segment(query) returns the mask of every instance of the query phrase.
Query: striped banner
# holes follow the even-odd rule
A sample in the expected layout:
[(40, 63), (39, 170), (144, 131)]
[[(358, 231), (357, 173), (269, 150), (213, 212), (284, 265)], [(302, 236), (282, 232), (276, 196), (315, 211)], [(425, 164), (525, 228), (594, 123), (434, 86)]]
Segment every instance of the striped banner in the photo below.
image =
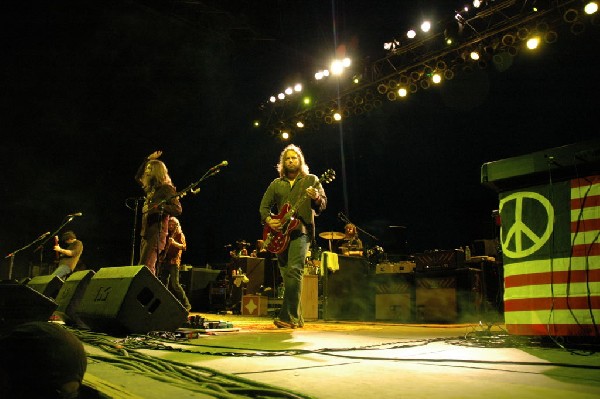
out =
[(585, 178), (530, 188), (518, 191), (502, 193), (500, 199), (500, 212), (502, 220), (501, 235), (504, 264), (504, 298), (505, 320), (508, 331), (513, 334), (524, 335), (581, 336), (600, 336), (600, 176), (591, 176)]

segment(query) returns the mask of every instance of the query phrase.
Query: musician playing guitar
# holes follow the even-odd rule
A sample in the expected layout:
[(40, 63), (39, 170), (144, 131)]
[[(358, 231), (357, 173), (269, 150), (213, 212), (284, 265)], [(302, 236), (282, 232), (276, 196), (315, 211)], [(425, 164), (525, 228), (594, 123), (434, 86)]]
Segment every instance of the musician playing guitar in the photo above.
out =
[[(302, 287), (302, 278), (305, 260), (308, 249), (315, 236), (314, 219), (315, 215), (319, 215), (326, 207), (327, 199), (320, 180), (314, 175), (310, 174), (302, 152), (299, 147), (292, 144), (286, 147), (281, 153), (277, 169), (280, 175), (270, 183), (263, 196), (259, 209), (261, 220), (265, 225), (267, 249), (277, 255), (278, 264), (283, 280), (285, 291), (279, 316), (273, 323), (279, 328), (293, 328), (302, 327), (304, 322), (300, 305), (300, 299)], [(272, 236), (277, 236), (278, 234), (286, 236), (281, 240), (276, 240), (279, 244), (274, 246), (268, 244), (273, 244)], [(275, 206), (278, 214), (270, 213)]]

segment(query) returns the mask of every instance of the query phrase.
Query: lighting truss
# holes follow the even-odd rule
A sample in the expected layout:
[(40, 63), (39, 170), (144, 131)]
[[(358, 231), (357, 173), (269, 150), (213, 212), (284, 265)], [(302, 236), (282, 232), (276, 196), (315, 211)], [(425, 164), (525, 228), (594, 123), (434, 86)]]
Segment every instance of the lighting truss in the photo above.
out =
[[(386, 56), (367, 65), (363, 65), (362, 78), (359, 84), (340, 80), (337, 86), (316, 85), (312, 88), (313, 100), (309, 106), (297, 101), (280, 102), (262, 107), (264, 125), (271, 134), (277, 135), (283, 130), (299, 130), (295, 127), (298, 121), (302, 121), (304, 130), (318, 130), (320, 125), (334, 122), (332, 113), (337, 112), (345, 118), (364, 113), (381, 106), (384, 100), (396, 101), (395, 89), (402, 86), (412, 93), (429, 88), (429, 78), (436, 71), (448, 79), (461, 72), (460, 66), (466, 62), (466, 54), (474, 49), (488, 52), (487, 57), (504, 53), (515, 56), (518, 46), (534, 33), (547, 36), (547, 42), (553, 42), (557, 37), (556, 28), (565, 23), (574, 24), (578, 21), (566, 21), (565, 13), (582, 5), (579, 0), (565, 0), (545, 1), (545, 6), (534, 10), (531, 1), (505, 0), (488, 2), (486, 7), (479, 8), (471, 17), (456, 12), (453, 17), (457, 24), (462, 24), (462, 36), (450, 46), (444, 41), (444, 30), (440, 22), (434, 31), (420, 39), (408, 41), (392, 48)], [(478, 60), (480, 68), (485, 66), (485, 60)]]

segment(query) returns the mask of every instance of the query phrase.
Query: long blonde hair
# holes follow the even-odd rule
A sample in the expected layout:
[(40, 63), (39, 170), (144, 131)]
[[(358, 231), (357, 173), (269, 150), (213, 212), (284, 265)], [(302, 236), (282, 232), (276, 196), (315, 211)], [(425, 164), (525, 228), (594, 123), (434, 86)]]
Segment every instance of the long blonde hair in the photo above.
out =
[(284, 177), (285, 173), (284, 174), (284, 169), (285, 156), (288, 151), (294, 151), (298, 155), (300, 162), (300, 175), (305, 176), (309, 174), (309, 168), (305, 161), (304, 155), (299, 147), (293, 144), (290, 144), (284, 148), (280, 155), (279, 163), (277, 164), (276, 168), (278, 172), (280, 177)]
[(146, 168), (150, 167), (150, 171), (148, 176), (146, 178), (145, 172), (141, 179), (143, 184), (144, 180), (147, 182), (147, 186), (144, 187), (145, 190), (149, 191), (153, 188), (164, 185), (169, 185), (173, 186), (171, 178), (169, 175), (168, 170), (166, 166), (162, 161), (154, 159), (147, 162)]

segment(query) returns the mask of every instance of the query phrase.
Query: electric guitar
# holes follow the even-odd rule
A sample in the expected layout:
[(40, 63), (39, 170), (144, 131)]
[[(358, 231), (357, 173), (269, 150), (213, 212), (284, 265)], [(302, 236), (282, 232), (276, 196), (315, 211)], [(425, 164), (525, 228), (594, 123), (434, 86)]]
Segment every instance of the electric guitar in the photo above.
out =
[[(270, 216), (273, 219), (280, 219), (282, 228), (278, 231), (271, 228), (268, 223), (265, 223), (263, 231), (264, 248), (273, 253), (278, 254), (284, 251), (288, 246), (290, 239), (289, 234), (298, 227), (301, 220), (294, 218), (298, 208), (309, 196), (305, 193), (293, 205), (285, 203), (277, 215)], [(311, 187), (316, 187), (320, 183), (328, 183), (335, 179), (335, 171), (329, 168)]]

